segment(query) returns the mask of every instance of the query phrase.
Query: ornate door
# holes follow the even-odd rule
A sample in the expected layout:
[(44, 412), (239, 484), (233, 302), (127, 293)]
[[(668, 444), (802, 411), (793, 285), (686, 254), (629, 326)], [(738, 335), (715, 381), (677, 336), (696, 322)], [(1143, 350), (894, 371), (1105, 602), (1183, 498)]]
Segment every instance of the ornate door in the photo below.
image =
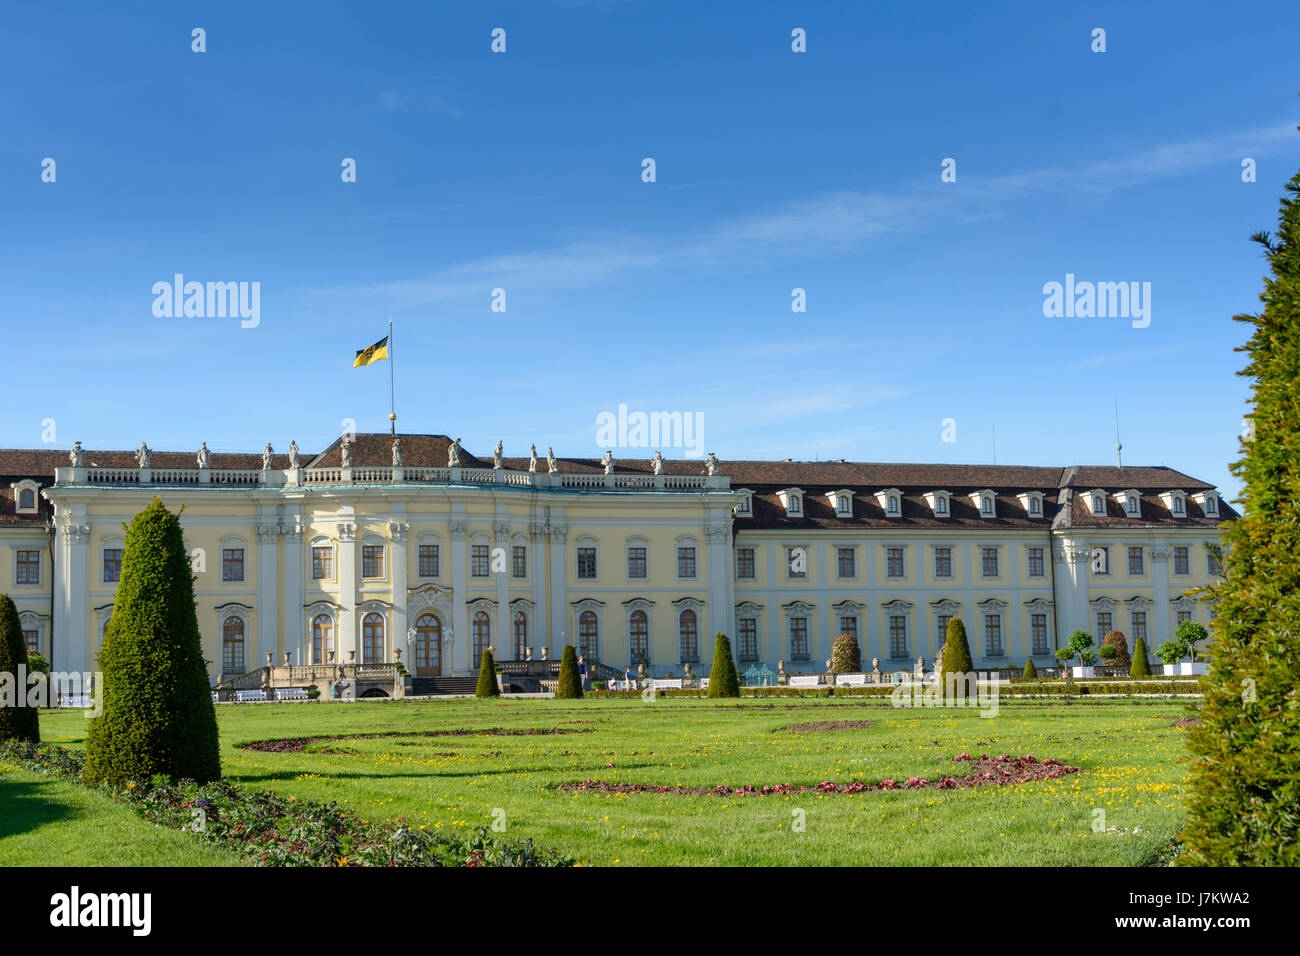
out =
[(414, 666), (414, 673), (417, 677), (441, 675), (441, 650), (442, 636), (441, 625), (437, 617), (431, 614), (426, 614), (419, 617), (415, 624), (416, 637), (413, 644)]

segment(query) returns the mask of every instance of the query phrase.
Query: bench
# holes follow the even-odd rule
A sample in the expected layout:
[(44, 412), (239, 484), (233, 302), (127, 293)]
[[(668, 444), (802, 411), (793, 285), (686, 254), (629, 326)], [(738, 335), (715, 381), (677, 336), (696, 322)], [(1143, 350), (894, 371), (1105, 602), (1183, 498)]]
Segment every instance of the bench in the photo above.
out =
[(92, 708), (92, 695), (67, 695), (62, 698), (61, 706), (68, 708)]
[(217, 703), (219, 699), (218, 691), (213, 690), (215, 691), (211, 691), (211, 698), (213, 703)]
[(252, 701), (267, 701), (265, 690), (257, 689), (259, 690), (236, 690), (236, 702), (242, 703)]
[(292, 688), (277, 688), (275, 691), (275, 697), (276, 701), (295, 700), (305, 701), (309, 699), (305, 688), (294, 687)]
[(818, 687), (821, 683), (821, 679), (819, 675), (793, 675), (789, 677), (789, 686), (794, 687)]
[(682, 689), (683, 685), (682, 679), (651, 679), (649, 683), (654, 690), (671, 689)]
[(707, 690), (709, 683), (709, 678), (705, 677), (700, 679), (699, 684), (700, 689)]
[(835, 681), (837, 686), (867, 686), (867, 675), (864, 673), (853, 673), (851, 674), (840, 674), (836, 676)]
[(624, 681), (612, 680), (608, 682), (608, 689), (612, 691), (628, 691), (636, 689), (634, 682)]

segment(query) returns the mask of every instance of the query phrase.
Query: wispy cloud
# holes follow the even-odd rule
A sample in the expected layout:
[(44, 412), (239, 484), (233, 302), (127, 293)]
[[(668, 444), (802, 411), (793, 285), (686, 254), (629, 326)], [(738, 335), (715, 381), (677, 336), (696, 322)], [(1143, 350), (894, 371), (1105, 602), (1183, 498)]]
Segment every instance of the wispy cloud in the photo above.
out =
[(1067, 366), (1066, 371), (1078, 371), (1143, 359), (1156, 358), (1185, 351), (1191, 346), (1185, 344), (1181, 345), (1102, 354), (1088, 357)]
[(408, 89), (406, 90), (389, 90), (380, 92), (378, 98), (379, 106), (386, 111), (427, 110), (437, 112), (450, 117), (461, 117), (462, 112), (446, 103), (441, 94), (435, 91), (422, 89)]

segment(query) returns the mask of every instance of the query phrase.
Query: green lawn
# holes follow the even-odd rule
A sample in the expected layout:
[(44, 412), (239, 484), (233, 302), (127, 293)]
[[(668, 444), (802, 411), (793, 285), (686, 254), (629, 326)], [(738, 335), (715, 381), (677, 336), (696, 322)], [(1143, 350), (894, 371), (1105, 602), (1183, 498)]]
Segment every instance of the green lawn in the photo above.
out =
[(17, 768), (0, 758), (0, 866), (226, 866), (243, 865), (238, 857), (181, 832), (162, 829), (139, 817), (132, 809), (103, 794), (55, 778)]
[[(1041, 703), (1003, 701), (998, 716), (985, 720), (976, 709), (892, 709), (885, 702), (769, 698), (722, 702), (678, 698), (657, 700), (463, 700), (219, 706), (224, 772), (249, 787), (340, 803), (369, 820), (407, 818), (413, 826), (472, 828), (504, 815), (508, 837), (528, 837), (594, 865), (1142, 865), (1174, 838), (1182, 822), (1184, 730), (1170, 724), (1190, 711), (1183, 702)], [(654, 785), (729, 786), (934, 777), (963, 773), (951, 758), (962, 752), (1053, 757), (1084, 770), (1067, 777), (1009, 787), (838, 795), (800, 794), (743, 798), (559, 793), (555, 785), (589, 778)], [(418, 731), (499, 728), (590, 730), (549, 736), (398, 736), (313, 743), (305, 753), (267, 753), (239, 749), (238, 744), (261, 739), (356, 733), (405, 734)], [(78, 711), (42, 714), (44, 739), (78, 748), (84, 744), (85, 720)], [(873, 720), (869, 729), (787, 734), (780, 729), (809, 720)], [(0, 829), (0, 862), (12, 857), (24, 835)], [(1094, 809), (1104, 809), (1106, 832), (1094, 832)], [(59, 824), (70, 832), (85, 828), (70, 817)], [(194, 863), (213, 852), (194, 847)], [(328, 747), (346, 754), (311, 753)]]

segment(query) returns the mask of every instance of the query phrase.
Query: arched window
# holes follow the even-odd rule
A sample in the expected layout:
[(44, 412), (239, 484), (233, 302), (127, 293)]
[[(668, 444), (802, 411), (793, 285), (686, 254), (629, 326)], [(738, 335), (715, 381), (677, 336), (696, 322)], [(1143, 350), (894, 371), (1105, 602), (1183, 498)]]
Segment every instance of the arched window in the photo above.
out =
[(441, 653), (442, 633), (440, 620), (434, 614), (422, 614), (415, 622), (416, 635), (413, 648), (415, 672), (417, 676), (437, 676), (441, 674)]
[(597, 619), (595, 613), (589, 610), (582, 612), (579, 618), (579, 638), (578, 651), (589, 661), (599, 661), (599, 644)]
[(384, 656), (384, 620), (381, 614), (375, 613), (368, 613), (363, 620), (363, 663), (382, 663)]
[(222, 672), (226, 674), (242, 674), (246, 672), (244, 639), (245, 629), (243, 619), (233, 616), (225, 619), (222, 630)]
[(520, 611), (515, 614), (513, 622), (515, 651), (515, 660), (525, 660), (527, 656), (528, 639), (527, 630), (527, 621), (525, 613)]
[(690, 662), (696, 664), (699, 660), (698, 635), (697, 616), (693, 610), (685, 610), (680, 615), (679, 624), (680, 662), (685, 663)]
[(488, 614), (483, 611), (477, 611), (474, 616), (472, 623), (472, 642), (473, 640), (471, 667), (477, 668), (482, 659), (483, 654), (491, 644), (490, 635), (490, 620)]
[(325, 614), (320, 614), (313, 620), (312, 629), (312, 664), (323, 664), (332, 662), (334, 651), (334, 631), (332, 618)]
[(22, 509), (35, 509), (35, 494), (33, 490), (29, 488), (23, 488), (19, 494), (19, 502), (18, 507)]
[(629, 622), (630, 641), (629, 648), (631, 662), (649, 664), (648, 614), (642, 610), (632, 611)]

